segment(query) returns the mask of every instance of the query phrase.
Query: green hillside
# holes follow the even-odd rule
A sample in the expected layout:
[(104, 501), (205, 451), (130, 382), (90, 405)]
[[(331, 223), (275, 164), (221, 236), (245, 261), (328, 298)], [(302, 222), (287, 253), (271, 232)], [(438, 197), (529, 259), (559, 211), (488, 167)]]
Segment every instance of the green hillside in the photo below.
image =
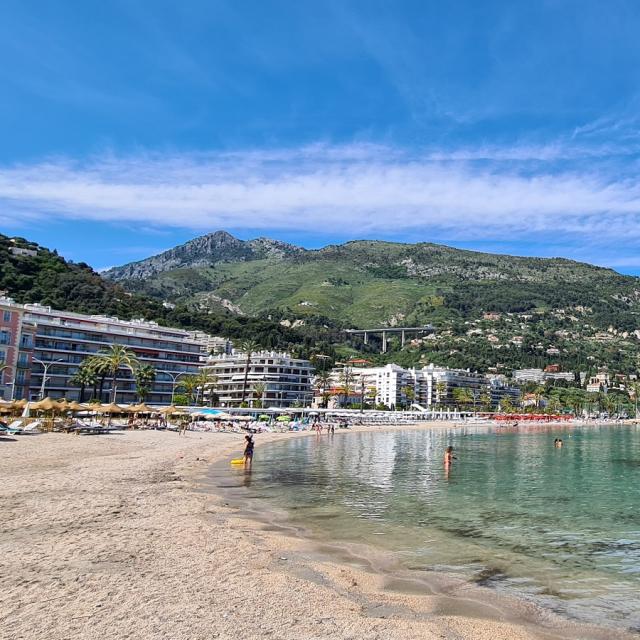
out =
[[(39, 302), (66, 310), (114, 315), (122, 318), (143, 317), (167, 325), (201, 330), (235, 339), (256, 338), (262, 346), (288, 349), (306, 357), (318, 352), (342, 359), (359, 352), (376, 363), (393, 361), (410, 367), (429, 363), (508, 373), (511, 369), (556, 364), (564, 370), (590, 372), (607, 365), (612, 371), (630, 374), (640, 371), (640, 288), (638, 279), (609, 270), (561, 259), (520, 258), (463, 251), (430, 244), (409, 245), (362, 241), (310, 251), (264, 239), (246, 243), (219, 232), (172, 250), (169, 261), (164, 254), (111, 271), (109, 280), (86, 265), (68, 262), (54, 252), (23, 239), (0, 236), (0, 288), (20, 302)], [(402, 345), (391, 338), (389, 353), (380, 354), (380, 343), (373, 338), (368, 346), (342, 332), (342, 328), (433, 323), (436, 333)], [(34, 250), (35, 256), (15, 255), (18, 248)], [(168, 309), (166, 300), (176, 305)]]
[[(146, 274), (143, 261), (135, 264), (141, 276), (137, 278), (122, 278), (117, 270), (107, 275), (122, 282), (126, 288), (159, 297), (207, 307), (213, 300), (225, 300), (240, 312), (250, 315), (278, 312), (292, 318), (325, 318), (341, 326), (360, 327), (437, 322), (446, 319), (473, 317), (485, 311), (522, 312), (534, 309), (585, 306), (592, 307), (604, 323), (615, 322), (627, 328), (635, 328), (639, 286), (636, 278), (623, 276), (613, 271), (567, 260), (512, 257), (465, 251), (426, 243), (413, 245), (386, 242), (357, 241), (318, 250), (299, 249), (267, 258), (252, 259), (245, 254), (240, 261), (214, 255), (207, 257), (199, 253), (193, 256), (194, 267), (188, 264), (189, 243), (183, 245), (182, 266)], [(162, 269), (161, 255), (153, 258), (155, 270)]]
[[(295, 331), (267, 318), (239, 316), (218, 305), (205, 311), (198, 311), (179, 303), (173, 308), (168, 308), (158, 299), (143, 293), (133, 293), (124, 289), (121, 285), (104, 278), (85, 264), (67, 261), (56, 253), (22, 238), (11, 238), (0, 234), (0, 289), (19, 303), (40, 303), (58, 309), (90, 314), (104, 314), (124, 319), (139, 318), (156, 321), (162, 325), (201, 330), (235, 339), (253, 338), (267, 348), (294, 348), (305, 354), (307, 347), (318, 339), (317, 332), (311, 337), (305, 335), (303, 331)], [(36, 255), (22, 255), (21, 250), (25, 250)]]
[[(448, 366), (508, 372), (515, 368), (558, 364), (564, 370), (591, 372), (601, 366), (634, 374), (640, 367), (640, 292), (640, 280), (610, 270), (564, 259), (526, 258), (466, 251), (428, 243), (410, 244), (370, 241), (356, 241), (312, 251), (285, 244), (272, 251), (275, 242), (265, 239), (243, 242), (224, 232), (215, 232), (153, 258), (112, 270), (106, 275), (130, 290), (177, 302), (201, 311), (224, 304), (238, 313), (283, 321), (287, 324), (301, 325), (307, 341), (330, 335), (340, 357), (359, 351), (375, 362), (393, 361), (409, 366), (431, 362)], [(389, 354), (381, 354), (375, 338), (368, 347), (336, 331), (342, 328), (434, 324), (436, 334), (405, 346), (391, 339)]]

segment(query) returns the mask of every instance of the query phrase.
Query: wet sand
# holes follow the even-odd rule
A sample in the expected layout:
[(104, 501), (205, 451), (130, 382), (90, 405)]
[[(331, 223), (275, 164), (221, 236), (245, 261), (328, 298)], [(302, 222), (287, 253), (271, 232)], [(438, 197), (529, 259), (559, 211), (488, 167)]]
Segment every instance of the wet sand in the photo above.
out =
[[(208, 492), (204, 481), (211, 464), (242, 449), (242, 435), (190, 432), (185, 439), (173, 433), (147, 431), (98, 436), (51, 434), (0, 439), (0, 584), (0, 638), (9, 640), (126, 639), (206, 640), (211, 638), (346, 639), (442, 639), (627, 638), (627, 634), (581, 627), (484, 589), (434, 575), (427, 580), (395, 570), (393, 560), (370, 549), (321, 544), (282, 524), (257, 517), (219, 495)], [(306, 434), (257, 435), (258, 449), (267, 442)]]

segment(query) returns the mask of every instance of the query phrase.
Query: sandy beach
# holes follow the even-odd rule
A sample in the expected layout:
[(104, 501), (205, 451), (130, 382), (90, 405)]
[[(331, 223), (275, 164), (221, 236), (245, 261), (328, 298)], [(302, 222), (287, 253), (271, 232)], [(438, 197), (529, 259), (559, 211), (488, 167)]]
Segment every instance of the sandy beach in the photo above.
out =
[[(246, 517), (222, 497), (204, 491), (202, 481), (210, 464), (241, 449), (242, 435), (192, 432), (183, 438), (174, 433), (139, 431), (100, 436), (51, 434), (0, 439), (0, 496), (3, 517), (0, 526), (0, 638), (9, 640), (126, 639), (204, 640), (213, 638), (344, 639), (483, 639), (626, 638), (626, 634), (580, 627), (535, 610), (532, 606), (498, 597), (490, 591), (460, 583), (445, 585), (435, 593), (401, 575), (391, 581), (379, 572), (339, 559), (313, 542)], [(273, 439), (297, 437), (301, 434), (258, 435), (258, 449)]]

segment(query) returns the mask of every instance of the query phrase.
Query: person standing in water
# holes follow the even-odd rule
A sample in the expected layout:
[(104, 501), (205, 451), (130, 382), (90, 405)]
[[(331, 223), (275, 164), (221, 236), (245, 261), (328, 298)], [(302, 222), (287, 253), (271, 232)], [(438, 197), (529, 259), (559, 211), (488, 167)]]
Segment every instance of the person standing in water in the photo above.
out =
[(446, 448), (444, 456), (444, 463), (446, 467), (450, 466), (452, 463), (452, 461), (457, 459), (453, 454), (453, 445), (452, 447), (451, 445)]
[(248, 434), (245, 438), (246, 443), (244, 453), (244, 463), (246, 467), (251, 467), (254, 450), (254, 444), (253, 437)]

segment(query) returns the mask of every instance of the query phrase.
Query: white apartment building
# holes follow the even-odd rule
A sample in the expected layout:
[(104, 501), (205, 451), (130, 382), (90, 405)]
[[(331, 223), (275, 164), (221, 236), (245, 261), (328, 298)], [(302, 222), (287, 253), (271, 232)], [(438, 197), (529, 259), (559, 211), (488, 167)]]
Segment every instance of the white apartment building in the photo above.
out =
[[(70, 400), (79, 400), (80, 390), (70, 382), (84, 360), (116, 344), (124, 345), (135, 354), (141, 363), (153, 366), (156, 371), (156, 379), (147, 398), (148, 403), (169, 404), (179, 376), (198, 373), (205, 354), (204, 343), (195, 340), (188, 331), (160, 326), (156, 323), (139, 320), (124, 321), (117, 318), (96, 315), (87, 315), (57, 310), (37, 304), (18, 305), (12, 302), (13, 307), (22, 310), (23, 322), (35, 326), (31, 371), (28, 391), (24, 393), (30, 399), (36, 399), (43, 395), (58, 398), (64, 397)], [(138, 398), (135, 383), (131, 372), (124, 369), (117, 374), (117, 402), (125, 403), (136, 402)], [(111, 401), (110, 380), (104, 380), (100, 401)], [(92, 390), (88, 390), (85, 399), (89, 399)]]
[[(217, 382), (205, 391), (205, 403), (226, 407), (238, 407), (243, 401), (243, 387), (244, 389), (244, 401), (250, 406), (277, 407), (310, 406), (313, 397), (312, 382), (313, 365), (307, 360), (295, 358), (286, 353), (262, 351), (251, 355), (247, 372), (247, 354), (234, 350), (230, 355), (225, 353), (207, 358), (205, 369), (217, 378)], [(265, 386), (263, 392), (258, 394), (261, 386)], [(212, 391), (217, 397), (211, 398)], [(245, 387), (245, 373), (247, 382)]]
[(542, 369), (534, 368), (528, 369), (513, 370), (513, 377), (514, 381), (522, 383), (531, 382), (539, 383), (543, 383), (545, 379), (545, 373)]
[[(357, 367), (335, 368), (331, 370), (331, 384), (333, 395), (329, 405), (335, 406), (340, 402), (347, 404), (360, 403), (363, 396), (365, 401), (376, 405), (383, 404), (392, 409), (409, 404), (413, 402), (405, 396), (407, 388), (413, 388), (413, 382), (408, 371), (394, 363), (379, 367)], [(345, 386), (345, 376), (349, 377), (349, 385), (350, 389), (349, 398), (340, 392)]]
[(483, 374), (463, 369), (451, 369), (430, 364), (422, 369), (414, 371), (418, 388), (416, 396), (420, 401), (421, 406), (428, 407), (433, 405), (456, 406), (455, 390), (459, 388), (469, 389), (479, 405), (480, 396), (489, 392), (489, 382), (487, 377)]
[(543, 371), (542, 369), (534, 368), (529, 369), (513, 370), (513, 377), (514, 381), (520, 383), (533, 382), (541, 384), (549, 380), (562, 380), (570, 382), (575, 382), (575, 374), (571, 372), (549, 371)]

